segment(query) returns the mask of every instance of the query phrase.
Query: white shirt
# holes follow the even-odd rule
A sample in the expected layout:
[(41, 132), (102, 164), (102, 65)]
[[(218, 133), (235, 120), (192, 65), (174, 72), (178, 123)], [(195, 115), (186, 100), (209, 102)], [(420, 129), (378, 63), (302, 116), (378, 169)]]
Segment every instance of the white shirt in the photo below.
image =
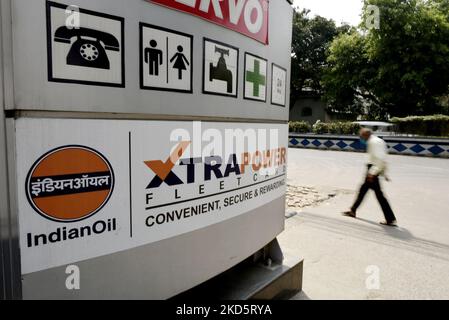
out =
[(385, 175), (387, 168), (387, 164), (386, 159), (388, 152), (387, 143), (386, 145), (385, 141), (376, 136), (372, 135), (367, 142), (368, 162), (371, 166), (368, 173), (372, 175)]

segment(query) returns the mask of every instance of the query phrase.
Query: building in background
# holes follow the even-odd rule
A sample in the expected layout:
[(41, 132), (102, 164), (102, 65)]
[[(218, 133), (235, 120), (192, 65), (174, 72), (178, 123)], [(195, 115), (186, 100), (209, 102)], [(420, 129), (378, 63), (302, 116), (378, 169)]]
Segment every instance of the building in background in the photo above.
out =
[(314, 91), (308, 91), (298, 98), (293, 106), (290, 110), (290, 121), (306, 121), (312, 124), (316, 123), (319, 120), (323, 122), (326, 122), (330, 120), (330, 117), (327, 110), (327, 106), (325, 102), (321, 99), (321, 95), (318, 94)]

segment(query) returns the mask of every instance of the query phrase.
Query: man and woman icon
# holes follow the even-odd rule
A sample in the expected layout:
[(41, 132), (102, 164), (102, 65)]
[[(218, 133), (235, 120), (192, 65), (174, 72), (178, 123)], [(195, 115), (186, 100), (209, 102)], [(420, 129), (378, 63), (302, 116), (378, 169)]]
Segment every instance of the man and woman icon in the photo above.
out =
[[(150, 47), (146, 48), (144, 53), (145, 57), (145, 63), (149, 64), (149, 74), (152, 76), (159, 76), (159, 69), (162, 64), (163, 66), (163, 51), (157, 48), (158, 44), (156, 40), (150, 40)], [(189, 61), (183, 53), (184, 49), (180, 44), (177, 48), (177, 53), (170, 59), (170, 63), (174, 63), (173, 64), (172, 68), (178, 70), (178, 79), (182, 81), (183, 75), (183, 71), (187, 70), (187, 66), (191, 66), (190, 65)]]

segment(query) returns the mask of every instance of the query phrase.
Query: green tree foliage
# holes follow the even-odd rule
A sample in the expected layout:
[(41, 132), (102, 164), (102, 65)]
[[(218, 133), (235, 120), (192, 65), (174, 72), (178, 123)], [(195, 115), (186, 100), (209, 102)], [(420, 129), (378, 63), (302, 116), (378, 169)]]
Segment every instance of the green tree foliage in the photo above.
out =
[(340, 35), (332, 44), (330, 50), (330, 55), (328, 59), (329, 66), (322, 77), (325, 88), (324, 97), (329, 104), (332, 111), (339, 112), (362, 114), (367, 106), (365, 100), (372, 100), (377, 102), (377, 98), (370, 91), (375, 73), (375, 68), (370, 62), (366, 49), (364, 37), (356, 31), (351, 32), (353, 33)]
[[(448, 13), (449, 11), (449, 0), (435, 0), (434, 2), (438, 9), (439, 10), (444, 13), (444, 12)], [(447, 19), (448, 21), (449, 19), (449, 15), (446, 15)]]
[(365, 0), (365, 8), (369, 5), (377, 5), (380, 10), (380, 28), (367, 30), (362, 23), (362, 32), (354, 32), (349, 35), (341, 35), (332, 43), (328, 59), (329, 67), (326, 71), (322, 82), (325, 92), (325, 98), (337, 110), (346, 111), (350, 109), (358, 112), (366, 110), (370, 118), (384, 119), (388, 114), (394, 116), (421, 115), (445, 112), (440, 102), (449, 92), (449, 19), (449, 0)]
[(321, 93), (322, 89), (321, 80), (323, 72), (327, 65), (328, 49), (333, 40), (337, 35), (348, 31), (350, 27), (346, 25), (339, 27), (336, 26), (334, 21), (318, 16), (311, 18), (308, 10), (297, 11), (297, 9), (294, 13), (293, 22), (292, 57), (292, 71), (291, 92), (292, 108), (295, 101), (303, 92), (305, 88), (309, 89), (317, 93)]

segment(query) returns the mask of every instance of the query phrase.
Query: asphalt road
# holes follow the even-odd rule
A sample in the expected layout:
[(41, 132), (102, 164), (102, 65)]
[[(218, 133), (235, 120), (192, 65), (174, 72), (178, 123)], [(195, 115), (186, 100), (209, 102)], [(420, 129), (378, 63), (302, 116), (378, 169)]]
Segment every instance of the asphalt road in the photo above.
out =
[(293, 299), (449, 299), (449, 160), (441, 159), (389, 155), (389, 174), (391, 182), (383, 182), (384, 190), (397, 216), (399, 228), (384, 227), (378, 224), (384, 217), (372, 191), (359, 210), (357, 220), (341, 216), (341, 212), (347, 209), (354, 199), (356, 190), (361, 183), (365, 172), (365, 154), (298, 149), (289, 149), (288, 185), (312, 187), (322, 192), (334, 195), (327, 201), (318, 203), (315, 207), (298, 209), (298, 214), (286, 221), (286, 231), (278, 238), (286, 255), (301, 256), (305, 259), (304, 278), (304, 291)]

